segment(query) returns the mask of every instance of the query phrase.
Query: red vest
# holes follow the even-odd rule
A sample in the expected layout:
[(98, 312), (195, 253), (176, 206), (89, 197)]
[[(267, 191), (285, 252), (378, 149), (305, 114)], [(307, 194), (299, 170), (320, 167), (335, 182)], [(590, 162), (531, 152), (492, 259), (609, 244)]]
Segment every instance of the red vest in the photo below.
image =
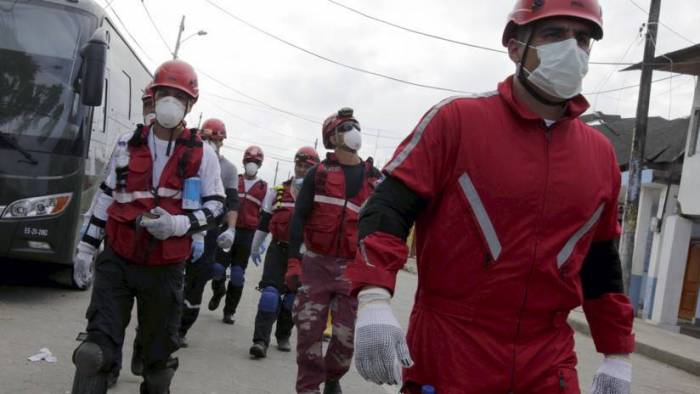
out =
[(288, 180), (280, 186), (276, 187), (277, 195), (269, 225), (269, 230), (275, 240), (285, 242), (289, 242), (289, 228), (294, 211), (295, 199), (291, 192), (291, 180)]
[(151, 236), (147, 230), (135, 224), (135, 219), (158, 205), (173, 215), (183, 214), (182, 203), (183, 180), (197, 175), (203, 155), (202, 142), (200, 138), (186, 129), (180, 138), (176, 140), (174, 149), (161, 175), (157, 190), (152, 189), (152, 176), (153, 162), (147, 139), (150, 134), (150, 127), (144, 127), (135, 132), (128, 144), (129, 162), (125, 186), (117, 187), (113, 192), (113, 202), (109, 208), (106, 229), (107, 241), (116, 254), (132, 263), (146, 265), (166, 265), (185, 261), (191, 254), (191, 236), (174, 237), (161, 241)]
[(238, 219), (236, 224), (236, 228), (254, 230), (256, 230), (258, 226), (262, 204), (267, 192), (267, 183), (262, 180), (258, 180), (246, 193), (245, 188), (243, 175), (239, 175), (238, 182), (238, 194), (240, 201), (238, 212)]
[(371, 160), (365, 161), (364, 181), (360, 191), (350, 199), (346, 199), (345, 175), (334, 154), (329, 154), (327, 158), (317, 166), (315, 177), (315, 192), (313, 209), (305, 225), (305, 246), (311, 251), (319, 254), (344, 258), (354, 258), (356, 252), (358, 240), (358, 221), (360, 208), (373, 192), (377, 179), (373, 177), (373, 168)]

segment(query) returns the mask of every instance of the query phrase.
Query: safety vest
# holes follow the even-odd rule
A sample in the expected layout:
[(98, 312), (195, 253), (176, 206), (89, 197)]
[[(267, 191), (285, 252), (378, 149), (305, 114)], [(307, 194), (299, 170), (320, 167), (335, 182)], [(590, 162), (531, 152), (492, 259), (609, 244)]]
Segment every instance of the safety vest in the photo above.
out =
[(184, 214), (182, 207), (182, 192), (184, 180), (197, 175), (201, 164), (203, 153), (202, 142), (196, 133), (186, 129), (175, 142), (175, 147), (162, 172), (157, 189), (152, 186), (153, 161), (147, 141), (151, 127), (142, 127), (135, 131), (127, 146), (129, 154), (129, 163), (126, 171), (116, 171), (121, 179), (112, 194), (114, 202), (109, 206), (106, 233), (107, 242), (117, 255), (135, 264), (150, 265), (166, 265), (185, 261), (191, 254), (191, 236), (172, 237), (162, 241), (156, 239), (144, 228), (136, 224), (136, 218), (159, 205), (172, 215)]
[(262, 202), (265, 198), (267, 191), (267, 183), (263, 180), (259, 180), (247, 191), (245, 190), (244, 177), (243, 175), (238, 175), (238, 194), (240, 201), (238, 212), (238, 219), (236, 224), (236, 228), (254, 230), (258, 227)]
[(364, 181), (358, 193), (350, 199), (346, 199), (345, 175), (342, 168), (334, 154), (329, 153), (326, 159), (317, 166), (315, 177), (315, 191), (313, 209), (305, 225), (304, 237), (306, 249), (319, 254), (344, 258), (354, 258), (358, 241), (358, 222), (360, 209), (373, 191), (377, 181), (371, 159), (364, 162)]
[(280, 186), (275, 187), (277, 194), (271, 218), (269, 225), (269, 229), (274, 239), (278, 241), (287, 242), (289, 241), (289, 228), (293, 215), (295, 203), (295, 199), (291, 192), (291, 180), (288, 180)]

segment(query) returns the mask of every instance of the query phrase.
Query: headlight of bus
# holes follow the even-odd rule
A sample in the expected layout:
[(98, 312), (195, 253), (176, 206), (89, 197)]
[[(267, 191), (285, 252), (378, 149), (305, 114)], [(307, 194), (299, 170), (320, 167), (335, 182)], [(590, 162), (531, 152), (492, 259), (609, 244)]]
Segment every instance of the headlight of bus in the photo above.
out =
[(39, 217), (56, 215), (64, 211), (69, 204), (72, 197), (72, 193), (64, 193), (46, 196), (35, 197), (14, 201), (6, 207), (2, 215), (2, 219), (11, 219), (31, 217)]

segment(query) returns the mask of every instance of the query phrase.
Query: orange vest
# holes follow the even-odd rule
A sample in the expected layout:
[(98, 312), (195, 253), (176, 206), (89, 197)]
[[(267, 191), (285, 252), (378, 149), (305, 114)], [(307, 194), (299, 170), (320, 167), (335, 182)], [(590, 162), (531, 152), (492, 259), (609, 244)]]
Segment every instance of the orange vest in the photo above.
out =
[(270, 220), (269, 227), (270, 232), (276, 240), (284, 242), (289, 242), (289, 228), (293, 215), (295, 203), (295, 199), (291, 193), (291, 180), (288, 180), (278, 189), (278, 193), (273, 210), (272, 216)]
[(238, 194), (240, 201), (238, 212), (238, 219), (236, 224), (236, 228), (253, 230), (257, 229), (259, 222), (262, 204), (267, 192), (267, 183), (263, 180), (258, 180), (247, 192), (245, 191), (244, 176), (239, 174), (238, 183)]

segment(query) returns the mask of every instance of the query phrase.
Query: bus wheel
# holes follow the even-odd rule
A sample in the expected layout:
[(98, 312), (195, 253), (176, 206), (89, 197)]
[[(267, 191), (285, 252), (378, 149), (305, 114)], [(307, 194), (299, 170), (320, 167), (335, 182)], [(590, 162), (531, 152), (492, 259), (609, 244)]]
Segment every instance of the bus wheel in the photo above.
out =
[(73, 278), (73, 267), (63, 267), (58, 269), (51, 275), (51, 279), (62, 286), (68, 288), (76, 290), (83, 291), (90, 289), (92, 283), (88, 283), (86, 287), (82, 288), (78, 287)]

